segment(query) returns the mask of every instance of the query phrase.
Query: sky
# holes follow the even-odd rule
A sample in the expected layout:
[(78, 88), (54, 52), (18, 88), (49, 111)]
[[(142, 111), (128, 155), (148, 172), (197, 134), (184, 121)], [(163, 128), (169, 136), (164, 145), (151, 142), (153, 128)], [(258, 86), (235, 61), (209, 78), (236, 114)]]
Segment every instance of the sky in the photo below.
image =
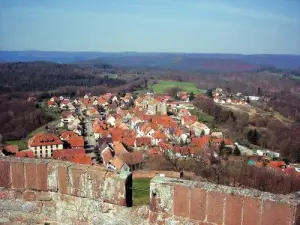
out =
[(92, 51), (115, 52), (127, 51), (148, 52), (179, 52), (202, 53), (230, 53), (253, 54), (300, 54), (300, 0), (0, 0), (0, 50), (32, 50), (55, 51)]

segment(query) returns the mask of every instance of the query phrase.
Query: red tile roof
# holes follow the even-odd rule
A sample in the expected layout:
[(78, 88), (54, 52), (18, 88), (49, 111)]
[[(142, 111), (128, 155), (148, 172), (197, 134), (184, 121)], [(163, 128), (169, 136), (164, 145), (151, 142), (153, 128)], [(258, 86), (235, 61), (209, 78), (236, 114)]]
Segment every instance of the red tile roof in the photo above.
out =
[(151, 138), (149, 137), (139, 137), (137, 138), (136, 139), (136, 146), (139, 147), (146, 146), (150, 146), (151, 144)]
[(80, 148), (78, 149), (71, 149), (57, 150), (53, 150), (53, 159), (54, 159), (71, 160), (73, 157), (78, 156), (83, 156), (87, 154), (85, 154), (85, 150), (84, 148)]
[(167, 136), (162, 132), (158, 130), (158, 131), (155, 132), (153, 136), (155, 139), (161, 139), (162, 140), (163, 139), (167, 139)]
[(84, 147), (84, 138), (81, 136), (75, 136), (77, 137), (72, 137), (67, 140), (68, 144), (69, 143), (71, 147), (72, 148)]
[(72, 137), (77, 137), (78, 136), (75, 132), (71, 131), (64, 131), (66, 132), (62, 132), (60, 136), (62, 139), (66, 140)]
[(125, 163), (129, 165), (134, 165), (140, 163), (142, 163), (144, 161), (143, 157), (143, 153), (140, 151), (133, 151), (135, 152), (127, 153), (123, 154), (120, 156)]
[(62, 144), (62, 142), (55, 134), (51, 133), (44, 133), (42, 134), (38, 134), (32, 137), (28, 142), (30, 147), (42, 146), (57, 145)]
[(91, 157), (88, 155), (77, 155), (73, 157), (70, 161), (74, 163), (82, 164), (86, 165), (90, 165), (92, 164), (91, 161)]
[(54, 105), (55, 103), (55, 101), (48, 101), (48, 105)]
[(123, 153), (127, 153), (128, 152), (124, 146), (120, 141), (114, 141), (113, 144), (115, 153), (118, 155)]
[(33, 151), (29, 150), (25, 150), (27, 151), (21, 151), (16, 153), (16, 157), (23, 157), (34, 158), (35, 157)]
[(4, 147), (4, 150), (11, 153), (17, 153), (19, 150), (19, 146), (17, 145), (8, 145)]

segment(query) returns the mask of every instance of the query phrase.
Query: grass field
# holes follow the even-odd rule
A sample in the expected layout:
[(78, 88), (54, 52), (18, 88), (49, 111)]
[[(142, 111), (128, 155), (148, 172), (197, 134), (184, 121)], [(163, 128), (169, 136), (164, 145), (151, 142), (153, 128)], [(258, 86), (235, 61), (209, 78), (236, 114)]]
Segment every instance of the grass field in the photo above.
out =
[(192, 109), (194, 110), (190, 110), (191, 114), (196, 115), (199, 121), (206, 123), (210, 123), (214, 121), (214, 118), (211, 116), (205, 113), (200, 111), (197, 109)]
[(300, 76), (294, 76), (291, 78), (298, 80), (300, 80)]
[[(140, 205), (144, 205), (149, 204), (149, 191), (145, 191), (148, 190), (149, 190), (150, 184), (150, 178), (133, 178), (133, 205), (135, 206)], [(138, 189), (140, 190), (135, 190)]]
[(198, 89), (195, 85), (195, 84), (188, 82), (179, 82), (173, 81), (159, 80), (158, 83), (151, 86), (154, 92), (157, 93), (162, 93), (166, 91), (168, 89), (174, 87), (179, 87), (188, 92), (193, 92), (194, 94), (198, 94), (206, 92), (204, 91), (206, 90)]
[(9, 145), (17, 145), (19, 146), (19, 150), (24, 150), (28, 149), (27, 142), (28, 141), (21, 139), (23, 140), (18, 140), (6, 141), (6, 143), (4, 144)]

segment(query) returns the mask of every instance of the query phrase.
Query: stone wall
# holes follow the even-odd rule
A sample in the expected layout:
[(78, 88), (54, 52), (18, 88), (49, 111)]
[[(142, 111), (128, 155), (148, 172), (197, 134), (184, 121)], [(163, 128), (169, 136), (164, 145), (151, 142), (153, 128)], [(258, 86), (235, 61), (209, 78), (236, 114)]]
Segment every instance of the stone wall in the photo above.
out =
[(37, 159), (25, 159), (9, 157), (0, 159), (0, 222), (9, 224), (16, 222), (27, 224), (43, 224), (47, 222), (51, 224), (123, 224), (130, 216), (132, 209), (125, 206), (131, 203), (132, 199), (131, 194), (131, 173), (125, 172), (118, 174), (93, 166), (80, 165), (61, 161)]
[(152, 179), (150, 187), (150, 211), (149, 216), (150, 224), (190, 224), (213, 225), (300, 225), (300, 193), (289, 195), (278, 195), (262, 192), (255, 190), (236, 188), (203, 182), (190, 181), (178, 179), (162, 177), (156, 177)]
[(38, 159), (29, 159), (9, 157), (0, 158), (0, 224), (74, 224), (79, 225), (98, 224), (127, 225), (167, 224), (234, 225), (300, 225), (300, 193), (288, 195), (277, 195), (258, 191), (224, 186), (205, 182), (191, 181), (175, 178), (155, 176), (152, 180), (150, 186), (150, 206), (130, 207), (132, 200), (131, 192), (132, 174), (127, 172), (123, 172), (119, 174), (105, 170), (100, 167), (75, 164), (61, 161)]
[(160, 176), (160, 174), (164, 175), (165, 177), (180, 178), (180, 172), (170, 171), (156, 171), (158, 170), (149, 171), (137, 170), (132, 172), (132, 176), (135, 178), (152, 178), (156, 176)]

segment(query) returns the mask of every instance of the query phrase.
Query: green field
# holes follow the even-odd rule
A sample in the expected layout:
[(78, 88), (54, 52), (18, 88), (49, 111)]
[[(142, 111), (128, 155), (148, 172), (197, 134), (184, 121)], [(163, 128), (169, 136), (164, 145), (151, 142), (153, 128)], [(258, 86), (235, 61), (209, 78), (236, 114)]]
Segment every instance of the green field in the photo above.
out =
[(294, 76), (296, 75), (292, 76), (293, 79), (300, 80), (300, 76)]
[(141, 205), (145, 205), (149, 204), (149, 192), (150, 182), (151, 178), (133, 178), (133, 204), (134, 206)]
[(5, 144), (8, 145), (17, 145), (19, 146), (19, 150), (24, 150), (28, 149), (27, 142), (28, 141), (21, 139), (23, 140), (18, 140), (6, 141)]
[(204, 91), (206, 90), (198, 89), (195, 85), (195, 84), (188, 82), (181, 82), (171, 81), (162, 80), (158, 81), (158, 83), (151, 86), (150, 86), (156, 94), (157, 93), (163, 93), (168, 89), (174, 87), (179, 87), (188, 92), (193, 92), (194, 94), (198, 94), (206, 92)]

